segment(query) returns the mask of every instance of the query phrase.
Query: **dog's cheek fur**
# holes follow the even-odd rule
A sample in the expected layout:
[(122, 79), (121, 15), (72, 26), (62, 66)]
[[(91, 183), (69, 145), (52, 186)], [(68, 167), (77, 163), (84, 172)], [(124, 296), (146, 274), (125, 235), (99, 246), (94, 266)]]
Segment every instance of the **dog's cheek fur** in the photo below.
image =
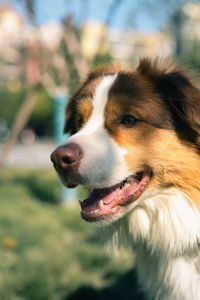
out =
[(151, 181), (150, 186), (152, 189), (163, 188), (174, 186), (179, 188), (189, 195), (194, 201), (199, 208), (200, 204), (199, 194), (200, 180), (200, 164), (198, 152), (191, 144), (186, 144), (179, 139), (173, 131), (169, 130), (155, 128), (147, 124), (140, 124), (137, 128), (122, 130), (124, 129), (119, 129), (113, 132), (113, 137), (120, 146), (127, 150), (127, 154), (125, 155), (125, 159), (127, 167), (131, 173), (145, 169), (150, 169), (153, 173), (153, 177)]

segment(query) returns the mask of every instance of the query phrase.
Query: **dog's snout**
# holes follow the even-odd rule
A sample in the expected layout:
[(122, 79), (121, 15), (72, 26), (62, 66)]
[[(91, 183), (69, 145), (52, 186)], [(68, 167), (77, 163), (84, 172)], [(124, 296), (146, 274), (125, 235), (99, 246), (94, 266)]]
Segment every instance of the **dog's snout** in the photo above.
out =
[(71, 144), (67, 144), (60, 146), (54, 150), (54, 151), (51, 155), (51, 159), (55, 167), (63, 169), (74, 166), (79, 164), (82, 157), (82, 151), (80, 147), (76, 144), (72, 143)]

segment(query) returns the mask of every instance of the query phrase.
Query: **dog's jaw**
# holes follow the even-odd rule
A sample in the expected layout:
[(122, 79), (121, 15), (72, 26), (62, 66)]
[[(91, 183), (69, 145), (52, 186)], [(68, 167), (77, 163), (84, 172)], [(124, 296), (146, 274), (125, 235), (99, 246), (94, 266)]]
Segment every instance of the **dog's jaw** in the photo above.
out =
[(91, 222), (108, 223), (108, 220), (112, 220), (113, 215), (117, 215), (119, 217), (122, 208), (123, 212), (125, 210), (124, 208), (128, 206), (132, 203), (136, 201), (146, 189), (150, 181), (151, 177), (151, 171), (142, 171), (144, 172), (139, 172), (128, 178), (115, 186), (102, 189), (93, 189), (88, 196), (84, 201), (80, 203), (82, 209), (81, 214), (84, 219)]

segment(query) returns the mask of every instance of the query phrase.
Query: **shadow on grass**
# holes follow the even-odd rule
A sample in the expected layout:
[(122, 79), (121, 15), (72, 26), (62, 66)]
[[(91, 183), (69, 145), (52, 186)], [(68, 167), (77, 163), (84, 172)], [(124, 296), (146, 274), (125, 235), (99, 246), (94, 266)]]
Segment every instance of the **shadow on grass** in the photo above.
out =
[(101, 289), (95, 289), (94, 287), (90, 286), (83, 286), (81, 287), (73, 293), (65, 298), (62, 299), (64, 300), (81, 300), (85, 299), (90, 300), (113, 300), (111, 299), (120, 300), (144, 300), (146, 299), (144, 295), (140, 289), (138, 285), (136, 275), (133, 269), (117, 279), (113, 284), (105, 288)]
[(54, 175), (53, 177), (51, 172), (41, 171), (40, 172), (36, 171), (32, 171), (22, 172), (24, 171), (19, 172), (13, 171), (8, 174), (4, 179), (4, 177), (0, 178), (1, 182), (1, 185), (5, 184), (16, 185), (24, 186), (27, 188), (27, 192), (28, 192), (40, 201), (45, 202), (47, 202), (51, 204), (59, 204), (60, 202), (60, 191), (58, 182), (55, 176)]
[[(7, 176), (0, 176), (0, 186), (10, 183), (9, 184), (25, 186), (30, 194), (41, 202), (45, 202), (51, 204), (61, 204), (60, 186), (59, 181), (54, 171), (38, 170), (18, 171), (12, 170), (6, 173)], [(78, 196), (80, 200), (84, 197), (90, 192), (87, 188), (79, 187), (78, 192)]]

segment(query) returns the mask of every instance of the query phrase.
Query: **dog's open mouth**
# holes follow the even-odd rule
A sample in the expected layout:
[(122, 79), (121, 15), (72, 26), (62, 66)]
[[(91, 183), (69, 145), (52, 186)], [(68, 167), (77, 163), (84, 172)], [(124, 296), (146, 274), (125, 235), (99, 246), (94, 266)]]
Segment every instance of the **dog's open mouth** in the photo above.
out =
[(133, 202), (143, 193), (147, 186), (150, 180), (151, 176), (151, 172), (147, 171), (143, 171), (135, 174), (127, 178), (120, 183), (108, 188), (99, 189), (95, 189), (91, 190), (91, 191), (86, 199), (80, 203), (82, 209), (81, 215), (85, 220), (91, 221), (104, 218), (110, 215), (117, 213), (120, 208), (121, 207)]

